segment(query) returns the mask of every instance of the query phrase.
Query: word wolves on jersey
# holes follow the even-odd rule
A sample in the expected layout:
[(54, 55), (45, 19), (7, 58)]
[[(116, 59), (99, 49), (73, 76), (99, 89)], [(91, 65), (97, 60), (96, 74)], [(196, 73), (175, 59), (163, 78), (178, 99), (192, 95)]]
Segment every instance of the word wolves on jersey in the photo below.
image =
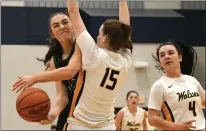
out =
[(180, 92), (182, 93), (177, 93), (177, 94), (179, 97), (179, 101), (178, 102), (181, 100), (190, 98), (195, 97), (199, 97), (199, 93), (197, 92), (190, 92), (188, 89), (186, 93), (186, 91)]

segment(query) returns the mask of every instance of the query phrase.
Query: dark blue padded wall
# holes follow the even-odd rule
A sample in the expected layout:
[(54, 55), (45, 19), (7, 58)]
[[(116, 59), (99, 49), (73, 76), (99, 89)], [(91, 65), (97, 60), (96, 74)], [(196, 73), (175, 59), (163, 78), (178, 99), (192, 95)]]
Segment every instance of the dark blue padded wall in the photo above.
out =
[[(133, 30), (132, 39), (134, 43), (158, 43), (166, 41), (170, 39), (175, 39), (184, 41), (190, 45), (199, 46), (206, 46), (206, 11), (200, 10), (175, 10), (179, 13), (184, 17), (131, 17), (131, 23)], [(50, 8), (20, 7), (1, 7), (2, 13), (2, 44), (12, 44), (39, 45), (43, 45), (47, 44), (46, 39), (49, 35), (48, 21), (49, 17), (52, 13), (61, 12), (65, 12), (68, 10), (65, 8)], [(99, 28), (103, 22), (107, 19), (112, 17), (89, 16), (88, 14), (81, 10), (81, 15), (86, 26), (88, 30), (96, 41), (98, 33)]]
[[(50, 17), (53, 13), (61, 12), (65, 12), (68, 10), (65, 8), (41, 8), (23, 7), (25, 8), (19, 7), (2, 7), (2, 44), (15, 44), (20, 45), (18, 44), (27, 45), (43, 45), (47, 44), (46, 38), (50, 37), (49, 36), (49, 30), (48, 21)], [(88, 23), (89, 17), (85, 12), (80, 11), (82, 17), (86, 26), (89, 27)]]
[[(169, 39), (179, 39), (184, 40), (184, 26), (183, 28), (184, 22), (184, 18), (167, 18), (147, 17), (140, 17), (136, 18), (132, 17), (131, 19), (132, 33), (132, 38), (133, 42), (146, 43), (155, 43), (164, 42), (168, 40)], [(99, 28), (104, 21), (110, 18), (119, 19), (116, 17), (96, 17), (92, 16), (90, 20), (90, 32), (92, 36), (96, 39), (97, 35), (98, 37), (98, 32)]]
[(28, 27), (29, 29), (28, 20), (28, 13), (26, 9), (27, 8), (19, 8), (11, 7), (13, 8), (7, 7), (1, 7), (1, 18), (2, 24), (1, 26), (2, 30), (1, 28), (2, 37), (1, 35), (2, 44), (14, 44), (29, 43), (29, 32)]

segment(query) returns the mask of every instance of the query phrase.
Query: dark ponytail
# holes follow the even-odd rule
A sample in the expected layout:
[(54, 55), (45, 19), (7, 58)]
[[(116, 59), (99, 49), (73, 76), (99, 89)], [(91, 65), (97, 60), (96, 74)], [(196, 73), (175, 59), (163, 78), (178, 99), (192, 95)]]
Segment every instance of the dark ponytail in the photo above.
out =
[(123, 49), (130, 49), (132, 53), (133, 47), (133, 46), (131, 38), (132, 30), (131, 26), (130, 26), (126, 24), (122, 24), (121, 29), (123, 30), (125, 38), (126, 38), (126, 42), (123, 43), (122, 48)]
[(162, 46), (167, 45), (173, 45), (176, 49), (179, 55), (182, 55), (182, 61), (180, 62), (181, 72), (182, 74), (189, 75), (194, 75), (194, 71), (196, 66), (197, 60), (197, 54), (193, 47), (184, 43), (180, 41), (177, 41), (171, 40), (167, 42), (164, 42), (166, 43), (160, 45), (157, 49), (156, 53), (156, 57), (153, 55), (152, 54), (153, 58), (159, 63), (155, 66), (158, 70), (165, 70), (160, 66), (159, 61), (159, 51)]
[(54, 38), (49, 38), (47, 39), (49, 43), (48, 48), (49, 46), (49, 49), (47, 53), (48, 54), (46, 54), (44, 59), (37, 58), (37, 60), (42, 61), (46, 67), (45, 69), (46, 71), (49, 67), (50, 63), (49, 63), (51, 59), (55, 54), (61, 56), (62, 52), (62, 48), (58, 40)]
[(127, 39), (130, 37), (132, 31), (131, 26), (128, 25), (123, 23), (124, 24), (121, 24), (120, 28), (122, 31), (123, 36), (126, 40)]
[(193, 47), (184, 43), (180, 41), (171, 41), (173, 40), (169, 41), (170, 42), (177, 44), (177, 47), (178, 45), (181, 49), (182, 53), (182, 62), (180, 63), (181, 69), (181, 73), (184, 74), (190, 75), (194, 75), (194, 71), (196, 66), (197, 60), (197, 54)]

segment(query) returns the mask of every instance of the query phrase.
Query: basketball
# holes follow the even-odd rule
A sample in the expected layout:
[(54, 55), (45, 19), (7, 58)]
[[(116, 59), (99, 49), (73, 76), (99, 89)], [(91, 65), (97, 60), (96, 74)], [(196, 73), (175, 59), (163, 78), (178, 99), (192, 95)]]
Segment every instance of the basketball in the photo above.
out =
[(20, 117), (29, 122), (37, 122), (41, 120), (46, 119), (49, 111), (50, 109), (50, 99), (46, 92), (45, 93), (42, 89), (36, 88), (29, 88), (27, 89), (19, 94), (19, 95), (16, 102), (16, 107), (17, 111), (20, 116)]

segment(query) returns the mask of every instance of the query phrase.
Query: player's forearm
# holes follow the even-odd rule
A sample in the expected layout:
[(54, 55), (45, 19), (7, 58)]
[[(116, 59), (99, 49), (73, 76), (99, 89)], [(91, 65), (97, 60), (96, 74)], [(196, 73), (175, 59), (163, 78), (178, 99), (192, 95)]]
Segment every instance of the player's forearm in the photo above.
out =
[(79, 6), (77, 1), (75, 0), (68, 0), (67, 5), (70, 18), (74, 31), (76, 38), (85, 30), (86, 30), (86, 28), (81, 17), (79, 10)]
[(64, 97), (57, 97), (56, 99), (54, 108), (57, 114), (59, 115), (61, 111), (65, 108), (68, 103), (68, 97), (66, 96), (62, 96)]
[(124, 23), (130, 25), (130, 17), (127, 1), (125, 0), (120, 0), (119, 3), (119, 20)]
[(143, 125), (143, 130), (148, 130), (147, 125), (145, 122)]
[(67, 66), (68, 67), (64, 67), (60, 68), (50, 71), (37, 74), (34, 75), (34, 78), (36, 83), (39, 82), (47, 82), (56, 81), (69, 80), (73, 78), (77, 72), (76, 72), (69, 67)]
[(174, 130), (175, 126), (174, 128), (174, 123), (172, 122), (167, 121), (163, 119), (158, 116), (153, 116), (148, 119), (149, 120), (149, 124), (154, 127), (165, 130)]
[(121, 131), (121, 124), (117, 123), (115, 123), (116, 129), (116, 131)]

